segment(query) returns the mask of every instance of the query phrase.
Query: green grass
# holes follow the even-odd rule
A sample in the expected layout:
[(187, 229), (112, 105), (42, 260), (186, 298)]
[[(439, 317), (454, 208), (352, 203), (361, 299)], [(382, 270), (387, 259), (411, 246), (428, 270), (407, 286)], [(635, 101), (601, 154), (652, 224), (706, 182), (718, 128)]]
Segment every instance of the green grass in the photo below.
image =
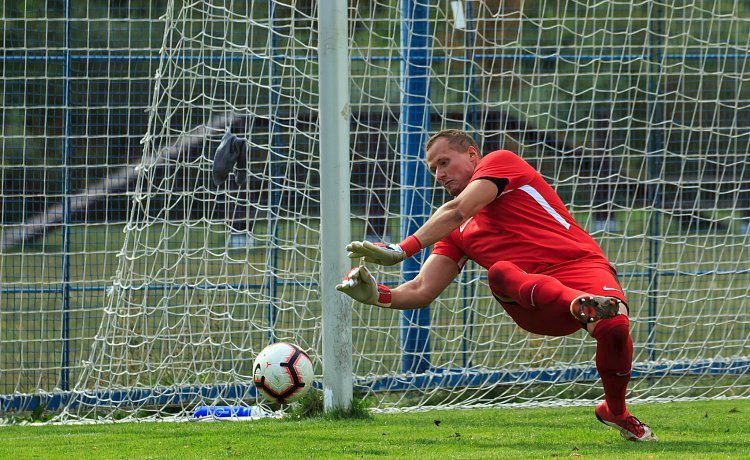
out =
[(533, 409), (491, 409), (393, 414), (378, 414), (368, 419), (346, 420), (305, 419), (296, 421), (268, 419), (250, 422), (188, 423), (141, 423), (59, 426), (0, 426), (0, 458), (25, 459), (80, 459), (97, 458), (110, 459), (277, 458), (471, 458), (478, 459), (535, 458), (692, 459), (715, 458), (750, 458), (750, 400), (733, 400), (637, 405), (630, 408), (636, 415), (649, 423), (660, 438), (659, 443), (634, 443), (623, 440), (615, 430), (605, 427), (594, 418), (592, 407)]

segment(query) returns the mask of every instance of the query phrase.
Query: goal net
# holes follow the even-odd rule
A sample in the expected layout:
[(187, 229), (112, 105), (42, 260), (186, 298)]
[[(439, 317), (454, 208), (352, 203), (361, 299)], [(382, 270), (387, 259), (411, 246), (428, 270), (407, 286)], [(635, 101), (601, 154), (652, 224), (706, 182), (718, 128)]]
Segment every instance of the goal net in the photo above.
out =
[[(421, 159), (426, 137), (442, 128), (460, 128), (472, 133), (484, 151), (510, 149), (537, 167), (562, 197), (579, 223), (593, 235), (617, 269), (629, 299), (635, 352), (630, 402), (750, 396), (750, 248), (750, 79), (746, 68), (750, 54), (750, 7), (736, 1), (642, 2), (494, 1), (384, 2), (349, 1), (351, 239), (397, 241), (414, 231), (447, 197), (433, 182)], [(163, 18), (165, 31), (135, 186), (128, 194), (129, 209), (115, 275), (106, 289), (100, 326), (77, 368), (63, 418), (190, 416), (198, 405), (255, 405), (251, 365), (256, 354), (272, 341), (292, 341), (310, 353), (318, 376), (322, 376), (320, 285), (320, 181), (317, 2), (169, 2)], [(603, 397), (593, 361), (595, 342), (583, 332), (561, 338), (534, 336), (516, 326), (489, 293), (484, 269), (470, 263), (434, 304), (409, 314), (353, 303), (354, 395), (369, 398), (378, 410), (515, 405), (589, 404)], [(217, 185), (212, 178), (213, 155), (227, 130), (247, 142), (248, 154), (226, 181)], [(379, 281), (392, 286), (414, 276), (419, 262), (375, 271)]]

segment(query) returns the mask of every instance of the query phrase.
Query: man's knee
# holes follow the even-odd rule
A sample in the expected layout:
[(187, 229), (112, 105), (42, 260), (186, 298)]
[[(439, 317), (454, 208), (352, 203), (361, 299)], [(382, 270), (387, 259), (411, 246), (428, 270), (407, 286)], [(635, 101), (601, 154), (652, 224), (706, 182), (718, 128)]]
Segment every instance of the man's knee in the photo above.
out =
[(629, 328), (629, 320), (627, 316), (622, 314), (616, 316), (600, 320), (596, 322), (593, 332), (590, 334), (598, 341), (605, 340), (614, 343), (625, 343), (631, 340)]
[(624, 340), (630, 337), (629, 326), (629, 320), (626, 307), (622, 303), (619, 313), (619, 315), (597, 321), (586, 326), (591, 336), (598, 340), (602, 337), (606, 336), (610, 336), (615, 340)]
[(510, 275), (521, 270), (513, 263), (505, 261), (499, 261), (491, 266), (488, 271), (488, 280), (490, 287), (494, 293), (501, 295), (510, 295), (509, 284)]
[(626, 315), (620, 315), (613, 317), (598, 321), (595, 329), (592, 335), (597, 341), (596, 364), (600, 374), (610, 372), (615, 372), (619, 376), (624, 376), (631, 371), (632, 361), (633, 345), (629, 330), (629, 321)]

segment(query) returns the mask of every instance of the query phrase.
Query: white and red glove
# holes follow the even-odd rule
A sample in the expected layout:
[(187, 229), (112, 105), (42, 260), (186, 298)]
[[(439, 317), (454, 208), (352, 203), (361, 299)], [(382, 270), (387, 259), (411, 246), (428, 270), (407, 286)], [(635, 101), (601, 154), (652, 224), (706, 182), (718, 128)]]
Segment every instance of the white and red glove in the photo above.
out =
[(367, 262), (377, 264), (383, 266), (392, 266), (410, 257), (419, 252), (422, 248), (420, 241), (413, 235), (408, 237), (399, 244), (379, 243), (375, 243), (367, 241), (355, 241), (346, 246), (347, 253), (348, 257), (353, 259), (362, 258)]
[(378, 283), (369, 271), (365, 266), (359, 266), (352, 269), (343, 279), (342, 283), (335, 288), (361, 303), (387, 308), (391, 306), (391, 290), (386, 286)]

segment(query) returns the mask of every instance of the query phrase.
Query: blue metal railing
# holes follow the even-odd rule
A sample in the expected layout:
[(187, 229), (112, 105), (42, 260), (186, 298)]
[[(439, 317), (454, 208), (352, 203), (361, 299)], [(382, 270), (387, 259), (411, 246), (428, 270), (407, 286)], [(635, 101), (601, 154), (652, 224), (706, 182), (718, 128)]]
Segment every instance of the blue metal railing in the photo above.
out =
[[(648, 202), (652, 205), (654, 210), (649, 221), (648, 231), (649, 259), (649, 267), (655, 266), (659, 259), (660, 244), (658, 238), (661, 221), (659, 212), (661, 199), (661, 184), (658, 179), (662, 176), (661, 171), (662, 163), (659, 155), (662, 149), (663, 131), (661, 120), (662, 103), (660, 99), (662, 97), (661, 66), (662, 53), (661, 46), (661, 39), (662, 23), (661, 14), (657, 14), (658, 19), (649, 22), (649, 27), (653, 25), (655, 29), (650, 31), (648, 40), (653, 40), (649, 57), (652, 73), (656, 78), (649, 78), (649, 115), (653, 120), (650, 131), (649, 146), (647, 150), (648, 172)], [(658, 295), (659, 272), (653, 268), (649, 268), (647, 331), (646, 349), (650, 360), (656, 360), (655, 342), (656, 338), (656, 320), (658, 305)], [(657, 6), (658, 11), (663, 7)]]
[[(418, 1), (403, 1), (401, 29), (401, 47), (404, 58), (401, 64), (401, 79), (404, 90), (401, 103), (400, 125), (401, 143), (401, 237), (404, 238), (415, 233), (427, 219), (430, 209), (430, 176), (422, 159), (422, 153), (430, 127), (429, 104), (429, 72), (432, 47), (427, 5)], [(402, 311), (402, 371), (407, 372), (423, 372), (430, 367), (430, 306), (424, 308)], [(403, 278), (408, 281), (416, 276), (421, 266), (421, 257), (413, 257), (403, 262), (402, 267)]]
[(63, 248), (62, 252), (63, 280), (62, 326), (61, 328), (62, 350), (60, 376), (60, 387), (66, 391), (70, 389), (70, 276), (70, 237), (71, 195), (72, 191), (70, 166), (72, 162), (71, 153), (72, 119), (70, 85), (71, 73), (70, 51), (71, 35), (70, 21), (71, 17), (71, 9), (70, 0), (65, 0), (65, 11), (66, 19), (65, 23), (64, 56), (63, 105), (65, 113), (63, 131), (66, 137), (63, 144), (64, 194), (65, 198), (63, 202)]

